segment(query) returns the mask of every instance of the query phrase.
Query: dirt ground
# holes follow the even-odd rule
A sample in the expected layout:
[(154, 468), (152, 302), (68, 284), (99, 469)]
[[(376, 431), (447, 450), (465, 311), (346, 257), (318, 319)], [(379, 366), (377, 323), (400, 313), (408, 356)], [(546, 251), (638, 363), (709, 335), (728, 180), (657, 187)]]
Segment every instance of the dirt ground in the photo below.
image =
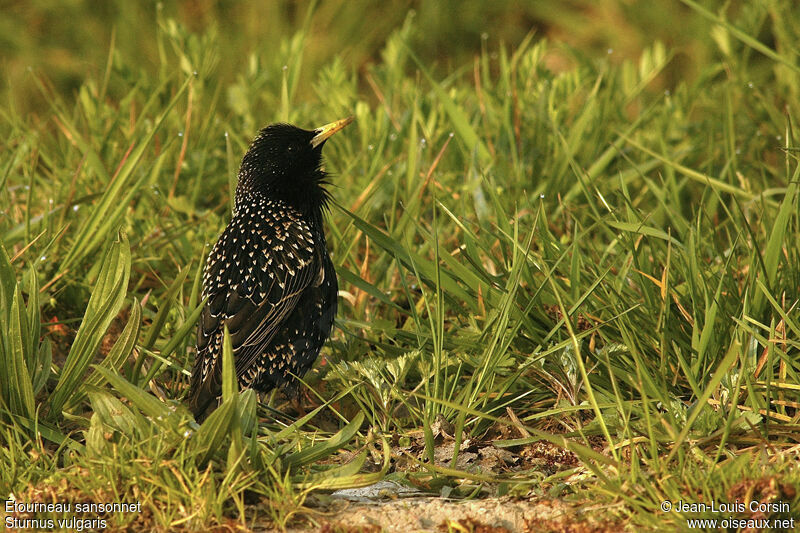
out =
[(622, 524), (602, 523), (593, 520), (591, 510), (588, 505), (578, 509), (557, 500), (523, 501), (501, 498), (459, 501), (427, 497), (412, 497), (380, 502), (369, 503), (343, 500), (319, 512), (313, 519), (318, 524), (301, 529), (290, 529), (293, 533), (320, 531), (325, 533), (378, 532), (396, 533), (403, 532), (433, 532), (488, 533), (601, 532), (622, 530)]
[[(623, 530), (623, 523), (609, 521), (606, 505), (601, 510), (592, 502), (577, 502), (543, 497), (535, 498), (488, 497), (469, 499), (457, 499), (432, 496), (430, 486), (426, 492), (392, 481), (382, 481), (368, 487), (342, 490), (306, 502), (310, 520), (287, 530), (298, 533), (312, 531), (328, 533), (428, 532), (489, 533), (603, 532)], [(501, 475), (526, 470), (535, 470), (548, 476), (575, 467), (580, 463), (574, 454), (541, 440), (512, 448), (496, 447), (497, 439), (522, 437), (507, 425), (500, 425), (481, 439), (470, 439), (466, 434), (461, 442), (456, 468), (480, 474)], [(424, 458), (424, 442), (421, 432), (405, 442), (393, 443), (392, 450), (395, 468), (401, 472), (418, 471)], [(450, 466), (455, 444), (452, 426), (437, 420), (432, 429), (435, 441), (434, 462), (442, 467)], [(339, 457), (336, 461), (347, 462), (347, 457)]]

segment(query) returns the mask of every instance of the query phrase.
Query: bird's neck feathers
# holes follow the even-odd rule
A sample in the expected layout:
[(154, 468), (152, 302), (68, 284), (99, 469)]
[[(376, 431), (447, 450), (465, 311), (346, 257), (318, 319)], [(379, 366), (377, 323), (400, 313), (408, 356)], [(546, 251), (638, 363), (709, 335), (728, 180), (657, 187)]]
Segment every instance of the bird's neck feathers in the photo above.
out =
[(244, 169), (240, 170), (235, 196), (235, 203), (234, 212), (239, 211), (242, 206), (251, 204), (254, 200), (264, 200), (279, 201), (316, 220), (321, 220), (323, 212), (329, 207), (331, 196), (324, 186), (328, 184), (327, 175), (322, 169), (315, 169), (311, 175), (290, 179), (280, 176), (271, 175), (267, 172), (252, 172)]

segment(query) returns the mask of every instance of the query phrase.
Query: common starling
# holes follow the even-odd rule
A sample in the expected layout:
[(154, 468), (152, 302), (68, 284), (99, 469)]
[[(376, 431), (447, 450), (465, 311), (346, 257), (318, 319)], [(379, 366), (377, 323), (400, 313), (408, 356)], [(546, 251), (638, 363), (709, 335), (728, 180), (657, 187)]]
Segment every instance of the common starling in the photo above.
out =
[(325, 141), (352, 121), (351, 117), (308, 131), (288, 124), (274, 124), (261, 129), (244, 156), (239, 171), (232, 219), (209, 254), (203, 276), (203, 296), (208, 298), (200, 318), (197, 335), (197, 352), (192, 374), (189, 404), (196, 418), (201, 421), (216, 406), (221, 387), (223, 329), (226, 324), (230, 333), (239, 387), (264, 392), (281, 387), (296, 390), (295, 376), (301, 376), (311, 368), (331, 330), (337, 307), (337, 278), (327, 249), (322, 215), (331, 197), (325, 188), (327, 175), (322, 168), (321, 152)]

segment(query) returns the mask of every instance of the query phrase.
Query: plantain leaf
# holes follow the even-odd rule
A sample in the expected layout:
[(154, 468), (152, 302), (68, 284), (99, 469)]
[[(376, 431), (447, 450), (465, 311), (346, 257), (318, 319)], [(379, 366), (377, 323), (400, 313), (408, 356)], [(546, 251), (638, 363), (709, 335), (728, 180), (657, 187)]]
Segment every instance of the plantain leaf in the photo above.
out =
[(4, 347), (0, 351), (0, 368), (3, 368), (6, 374), (3, 378), (4, 384), (2, 391), (2, 398), (12, 415), (18, 415), (32, 420), (35, 414), (33, 387), (26, 363), (26, 353), (27, 319), (23, 309), (21, 292), (18, 285), (14, 289), (11, 307), (9, 313), (8, 330), (3, 343)]
[(295, 486), (302, 488), (311, 488), (329, 490), (333, 488), (339, 488), (338, 483), (340, 479), (350, 477), (358, 473), (366, 462), (367, 454), (366, 450), (360, 453), (354, 458), (346, 464), (308, 475), (300, 476), (295, 476), (293, 479)]
[(113, 371), (98, 365), (93, 365), (94, 370), (98, 373), (116, 389), (120, 394), (126, 398), (144, 414), (154, 420), (160, 427), (177, 432), (179, 420), (180, 416), (167, 405), (155, 397), (129, 382), (123, 377)]
[(328, 439), (320, 443), (308, 447), (292, 454), (284, 459), (284, 465), (289, 468), (301, 466), (309, 464), (319, 460), (337, 451), (346, 445), (356, 434), (364, 420), (364, 414), (361, 410), (347, 425), (334, 435)]
[(5, 248), (0, 241), (0, 323), (5, 323), (11, 306), (16, 282), (15, 272)]
[(93, 391), (89, 393), (90, 402), (94, 411), (94, 416), (98, 416), (101, 421), (112, 428), (116, 429), (129, 436), (134, 437), (137, 423), (134, 413), (118, 399), (112, 395), (104, 391)]
[[(99, 365), (117, 373), (124, 362), (132, 353), (139, 335), (141, 323), (141, 306), (135, 298), (131, 308), (130, 316), (124, 329), (105, 358)], [(95, 387), (99, 387), (105, 380), (102, 375), (94, 371), (89, 375), (85, 381), (87, 387), (83, 387), (77, 390), (70, 398), (67, 403), (68, 410), (76, 406), (85, 396), (84, 392), (86, 388)]]
[(32, 380), (34, 395), (38, 394), (47, 382), (51, 374), (52, 356), (52, 344), (48, 338), (45, 338), (38, 347), (38, 366), (32, 376)]
[(231, 444), (228, 452), (228, 468), (230, 469), (239, 464), (239, 458), (244, 448), (243, 444), (240, 420), (240, 409), (238, 403), (239, 396), (238, 391), (238, 381), (236, 375), (231, 338), (226, 324), (223, 331), (222, 372), (222, 397), (224, 402), (230, 402), (233, 406), (228, 431), (231, 436)]
[(32, 379), (35, 380), (40, 367), (39, 356), (39, 340), (41, 336), (41, 324), (38, 277), (36, 271), (32, 265), (28, 272), (28, 285), (26, 289), (28, 297), (27, 304), (27, 334), (25, 339), (26, 343), (26, 363)]
[(226, 451), (221, 449), (224, 441), (229, 432), (235, 414), (235, 406), (233, 400), (229, 400), (223, 401), (221, 405), (211, 413), (192, 437), (192, 443), (200, 464), (206, 463), (218, 452)]
[(225, 324), (223, 334), (222, 366), (221, 387), (223, 400), (235, 399), (238, 392), (238, 384), (236, 376), (235, 367), (232, 350), (232, 343), (227, 326)]
[(130, 272), (130, 248), (127, 239), (123, 236), (113, 243), (103, 261), (96, 285), (88, 302), (87, 309), (65, 363), (60, 377), (51, 398), (51, 412), (55, 414), (61, 413), (68, 400), (83, 383), (86, 370), (93, 359), (107, 329), (122, 306), (127, 289)]
[(366, 459), (366, 450), (347, 464), (310, 475), (299, 477), (293, 480), (297, 488), (303, 489), (326, 490), (337, 490), (347, 488), (356, 488), (371, 485), (383, 479), (391, 464), (391, 449), (386, 439), (382, 439), (383, 457), (383, 464), (380, 472), (366, 473), (359, 473)]
[(257, 420), (257, 397), (256, 392), (252, 389), (249, 388), (242, 391), (239, 395), (239, 402), (238, 400), (240, 421), (243, 435), (252, 435), (256, 428)]

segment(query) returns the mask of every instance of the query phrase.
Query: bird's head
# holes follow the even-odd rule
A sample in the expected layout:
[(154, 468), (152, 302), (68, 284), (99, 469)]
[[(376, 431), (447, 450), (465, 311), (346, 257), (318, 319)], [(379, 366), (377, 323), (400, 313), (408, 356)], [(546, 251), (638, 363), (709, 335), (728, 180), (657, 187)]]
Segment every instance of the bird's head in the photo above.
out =
[(327, 139), (353, 121), (352, 116), (311, 130), (305, 130), (292, 125), (280, 123), (270, 125), (262, 129), (252, 142), (242, 161), (236, 195), (237, 204), (250, 194), (259, 194), (271, 199), (281, 200), (299, 209), (310, 207), (324, 207), (328, 197), (324, 187), (326, 174), (322, 169), (322, 147)]

